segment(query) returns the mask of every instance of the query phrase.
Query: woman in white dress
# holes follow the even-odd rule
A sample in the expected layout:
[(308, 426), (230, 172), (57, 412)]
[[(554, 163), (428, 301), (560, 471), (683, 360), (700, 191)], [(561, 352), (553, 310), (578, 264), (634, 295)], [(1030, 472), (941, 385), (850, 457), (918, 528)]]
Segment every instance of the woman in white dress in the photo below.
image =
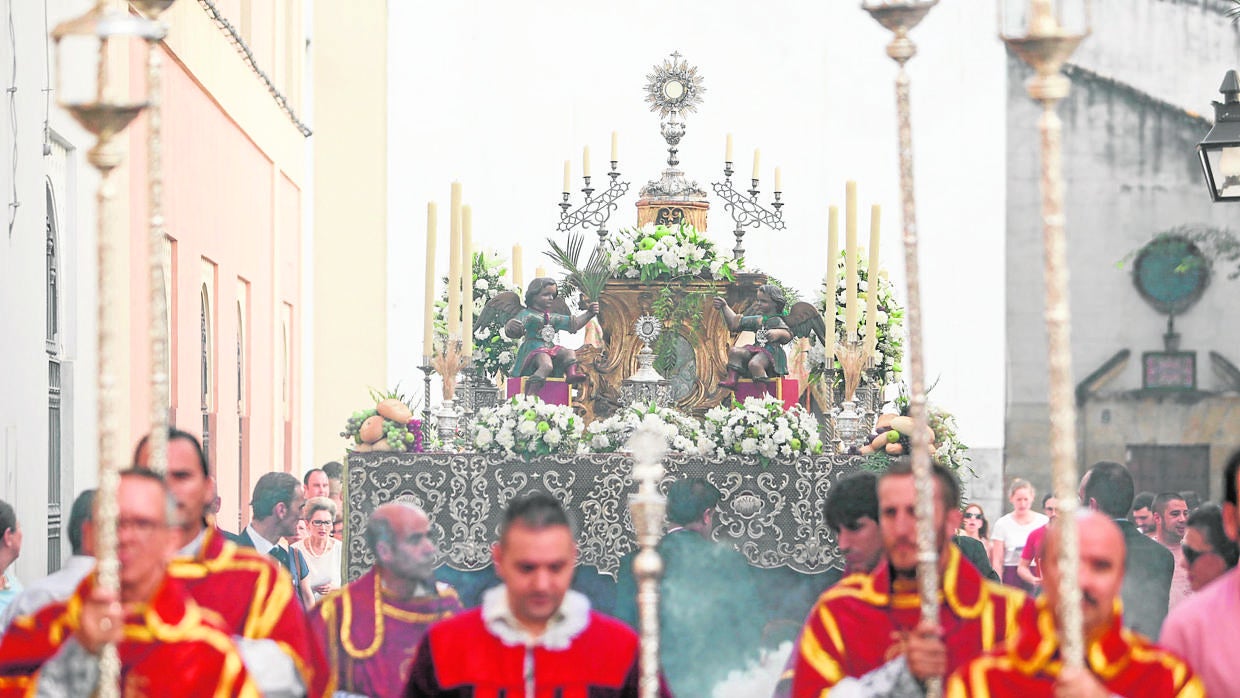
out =
[(991, 530), (990, 537), (992, 541), (991, 560), (996, 570), (1002, 570), (1003, 583), (1030, 591), (1030, 585), (1021, 580), (1017, 573), (1021, 553), (1030, 533), (1048, 522), (1048, 517), (1031, 509), (1035, 494), (1034, 488), (1028, 481), (1018, 478), (1013, 480), (1009, 489), (1009, 500), (1013, 506), (1013, 511), (998, 519)]
[(316, 601), (326, 594), (341, 586), (342, 568), (342, 544), (331, 535), (336, 514), (336, 504), (325, 496), (308, 499), (303, 510), (303, 515), (308, 525), (309, 533), (292, 546), (302, 552), (310, 569), (310, 573), (307, 577)]

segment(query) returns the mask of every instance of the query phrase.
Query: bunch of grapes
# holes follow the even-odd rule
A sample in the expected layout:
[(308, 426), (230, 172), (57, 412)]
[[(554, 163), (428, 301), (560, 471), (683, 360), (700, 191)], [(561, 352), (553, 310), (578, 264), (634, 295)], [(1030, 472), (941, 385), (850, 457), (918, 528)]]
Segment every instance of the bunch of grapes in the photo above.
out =
[(357, 444), (363, 443), (360, 436), (360, 429), (363, 422), (368, 418), (377, 414), (377, 409), (368, 409), (354, 412), (348, 419), (346, 425), (345, 430), (340, 433), (340, 437), (353, 439), (354, 443)]
[(417, 438), (406, 424), (400, 424), (386, 419), (383, 426), (386, 441), (393, 450), (402, 451), (413, 451)]

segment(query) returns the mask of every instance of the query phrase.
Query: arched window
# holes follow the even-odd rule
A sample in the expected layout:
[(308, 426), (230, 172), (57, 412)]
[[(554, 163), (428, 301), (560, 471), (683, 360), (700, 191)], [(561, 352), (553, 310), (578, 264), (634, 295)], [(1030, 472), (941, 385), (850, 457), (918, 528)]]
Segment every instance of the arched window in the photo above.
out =
[(205, 453), (211, 454), (210, 442), (212, 436), (210, 430), (212, 372), (213, 368), (211, 360), (212, 352), (210, 298), (208, 286), (204, 283), (201, 288), (200, 301), (200, 404), (202, 419), (202, 444)]

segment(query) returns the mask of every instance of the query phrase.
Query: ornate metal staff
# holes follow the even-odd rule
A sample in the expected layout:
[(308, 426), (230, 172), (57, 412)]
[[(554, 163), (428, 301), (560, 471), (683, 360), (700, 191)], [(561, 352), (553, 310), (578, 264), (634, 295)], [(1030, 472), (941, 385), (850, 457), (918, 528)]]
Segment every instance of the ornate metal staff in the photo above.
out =
[[(916, 511), (917, 515), (918, 575), (922, 620), (938, 621), (938, 566), (936, 536), (933, 524), (936, 498), (928, 444), (923, 360), (918, 255), (918, 239), (914, 193), (910, 105), (910, 80), (904, 64), (916, 54), (916, 47), (907, 35), (936, 4), (937, 0), (908, 0), (904, 2), (866, 3), (861, 7), (895, 35), (886, 52), (899, 66), (896, 79), (900, 180), (908, 300), (906, 311), (909, 335), (910, 413), (915, 425), (911, 438), (912, 466), (917, 493)], [(936, 698), (942, 694), (942, 679), (934, 678), (926, 683), (926, 696)]]
[(1088, 6), (1086, 2), (1082, 19), (1085, 27), (1080, 31), (1068, 31), (1052, 10), (1051, 0), (1032, 0), (1022, 34), (1006, 34), (1007, 20), (1002, 1), (1000, 7), (1001, 37), (1010, 49), (1036, 71), (1026, 86), (1030, 96), (1044, 107), (1039, 121), (1042, 155), (1041, 185), (1046, 289), (1045, 310), (1048, 339), (1050, 438), (1054, 490), (1059, 503), (1060, 546), (1059, 551), (1060, 586), (1059, 629), (1063, 659), (1067, 665), (1082, 666), (1083, 650), (1080, 590), (1077, 583), (1078, 541), (1075, 519), (1077, 505), (1077, 462), (1075, 424), (1076, 420), (1071, 368), (1067, 265), (1065, 250), (1061, 148), (1061, 122), (1056, 111), (1057, 103), (1069, 94), (1070, 82), (1059, 69), (1088, 33)]
[[(88, 131), (97, 136), (97, 143), (88, 153), (88, 160), (101, 174), (97, 197), (97, 344), (97, 368), (98, 490), (94, 523), (98, 563), (96, 584), (102, 589), (117, 592), (119, 564), (116, 554), (117, 490), (119, 481), (116, 396), (116, 334), (121, 330), (120, 301), (113, 279), (118, 240), (125, 234), (113, 209), (115, 186), (112, 176), (122, 157), (113, 141), (146, 106), (144, 102), (131, 102), (110, 80), (112, 68), (108, 59), (111, 54), (128, 56), (129, 46), (112, 46), (112, 41), (131, 39), (150, 40), (159, 34), (158, 25), (144, 18), (110, 8), (101, 0), (88, 13), (60, 24), (51, 33), (57, 49), (57, 101)], [(119, 694), (120, 661), (115, 645), (107, 645), (101, 650), (99, 696), (111, 698)], [(73, 71), (78, 78), (93, 75), (92, 90), (76, 90), (63, 79), (67, 54), (85, 58), (87, 49), (93, 51), (94, 73)]]
[(665, 439), (647, 425), (641, 425), (627, 443), (634, 459), (633, 478), (638, 484), (638, 492), (630, 497), (629, 505), (641, 550), (634, 560), (634, 572), (638, 587), (637, 598), (641, 644), (639, 693), (642, 698), (657, 698), (659, 690), (659, 581), (663, 573), (663, 564), (656, 547), (662, 535), (666, 501), (656, 488), (666, 472), (661, 462), (667, 446)]
[(162, 55), (159, 45), (166, 33), (166, 27), (158, 20), (175, 0), (132, 0), (131, 4), (146, 17), (158, 25), (158, 34), (148, 39), (147, 83), (148, 96), (147, 117), (148, 196), (149, 226), (148, 246), (149, 287), (150, 411), (149, 461), (151, 469), (163, 473), (166, 469), (168, 417), (170, 402), (168, 366), (168, 312), (165, 289), (170, 280), (165, 278), (163, 266), (165, 227), (162, 205)]

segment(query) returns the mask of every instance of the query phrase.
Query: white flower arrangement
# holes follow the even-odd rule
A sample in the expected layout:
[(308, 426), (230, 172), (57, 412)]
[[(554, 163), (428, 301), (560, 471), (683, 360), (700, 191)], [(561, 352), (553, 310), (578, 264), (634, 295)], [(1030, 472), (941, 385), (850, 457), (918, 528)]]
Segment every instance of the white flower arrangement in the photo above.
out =
[(480, 410), (473, 425), (473, 445), (476, 451), (501, 453), (510, 458), (527, 458), (555, 453), (571, 454), (577, 451), (583, 429), (583, 423), (568, 406), (547, 404), (537, 397), (520, 394), (492, 408)]
[(743, 265), (743, 261), (718, 251), (714, 242), (687, 224), (672, 227), (648, 224), (639, 229), (623, 229), (609, 238), (613, 276), (620, 278), (632, 278), (647, 281), (690, 276), (734, 281), (735, 274)]
[(702, 423), (702, 434), (699, 440), (699, 448), (703, 454), (722, 458), (728, 455), (751, 455), (757, 457), (764, 467), (772, 460), (792, 459), (800, 455), (819, 454), (823, 452), (818, 423), (812, 415), (798, 404), (785, 411), (782, 400), (768, 396), (763, 398), (747, 398), (743, 404), (721, 405), (708, 411)]
[(651, 426), (656, 434), (662, 435), (667, 441), (670, 450), (693, 454), (697, 454), (702, 425), (694, 418), (673, 409), (652, 405), (627, 408), (606, 419), (593, 422), (586, 429), (582, 445), (583, 450), (595, 453), (611, 453), (621, 450), (638, 427), (644, 424)]

